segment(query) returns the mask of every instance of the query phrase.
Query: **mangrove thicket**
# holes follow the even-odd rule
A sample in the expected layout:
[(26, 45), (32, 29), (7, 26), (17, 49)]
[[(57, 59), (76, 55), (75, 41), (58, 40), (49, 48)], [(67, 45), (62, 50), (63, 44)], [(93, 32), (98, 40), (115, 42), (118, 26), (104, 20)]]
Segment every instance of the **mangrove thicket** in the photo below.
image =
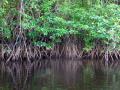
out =
[(26, 60), (31, 61), (31, 59), (38, 58), (36, 59), (47, 58), (88, 58), (97, 59), (99, 58), (107, 61), (110, 60), (116, 60), (120, 59), (120, 4), (119, 6), (120, 2), (119, 0), (0, 0), (0, 58), (1, 58), (6, 61), (15, 60), (23, 60), (23, 58), (28, 59)]

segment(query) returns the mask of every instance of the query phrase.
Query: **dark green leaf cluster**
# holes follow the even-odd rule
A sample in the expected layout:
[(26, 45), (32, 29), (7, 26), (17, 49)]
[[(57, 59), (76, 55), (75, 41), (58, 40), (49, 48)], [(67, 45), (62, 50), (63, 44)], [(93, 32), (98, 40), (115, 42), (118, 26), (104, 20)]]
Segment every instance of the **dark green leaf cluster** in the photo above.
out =
[[(16, 2), (16, 4), (14, 0), (4, 0), (4, 1), (0, 8), (0, 28), (3, 33), (4, 38), (10, 39), (12, 38), (13, 40), (15, 30), (19, 30), (18, 26), (19, 27), (21, 27), (23, 31), (24, 30), (27, 40), (29, 40), (33, 45), (46, 47), (51, 48), (57, 43), (62, 42), (61, 40), (66, 36), (75, 35), (79, 38), (82, 38), (85, 43), (85, 48), (83, 49), (88, 51), (91, 50), (94, 46), (94, 41), (97, 40), (101, 40), (104, 45), (106, 45), (110, 46), (111, 50), (116, 48), (120, 50), (120, 45), (119, 47), (120, 41), (120, 6), (115, 4), (109, 4), (113, 1), (112, 0), (108, 0), (110, 3), (105, 4), (101, 5), (101, 0), (97, 0), (97, 3), (94, 3), (94, 0), (90, 0), (90, 2), (87, 1), (89, 0), (85, 0), (85, 2), (81, 2), (78, 0), (73, 1), (71, 0), (23, 0), (22, 4), (22, 8), (20, 8), (20, 1)], [(22, 9), (22, 12), (19, 10)]]

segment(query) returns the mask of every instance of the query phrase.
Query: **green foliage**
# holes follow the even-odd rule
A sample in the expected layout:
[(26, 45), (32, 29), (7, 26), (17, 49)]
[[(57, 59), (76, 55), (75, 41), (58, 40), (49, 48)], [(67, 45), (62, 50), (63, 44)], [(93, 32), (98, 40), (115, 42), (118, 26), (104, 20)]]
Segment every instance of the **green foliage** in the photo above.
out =
[[(61, 42), (61, 38), (62, 38), (67, 35), (68, 36), (73, 35), (73, 34), (83, 39), (85, 43), (85, 45), (84, 50), (88, 51), (94, 48), (94, 41), (98, 39), (104, 42), (103, 44), (109, 46), (111, 50), (116, 49), (114, 48), (119, 48), (120, 38), (120, 5), (110, 4), (112, 2), (113, 4), (113, 0), (106, 0), (109, 2), (104, 2), (104, 0), (74, 0), (76, 1), (70, 0), (23, 0), (22, 13), (20, 11), (20, 4), (19, 0), (18, 1), (12, 0), (4, 0), (0, 6), (0, 26), (3, 30), (2, 31), (4, 35), (2, 35), (6, 38), (12, 38), (12, 34), (14, 30), (17, 26), (21, 26), (24, 31), (26, 34), (27, 39), (30, 39), (33, 44), (34, 45), (38, 46), (51, 48), (57, 43)], [(20, 18), (19, 15), (23, 16)], [(21, 19), (21, 23), (19, 20)]]
[[(80, 37), (84, 39), (85, 43), (85, 47), (84, 49), (88, 51), (92, 49), (94, 46), (94, 41), (98, 39), (103, 41), (104, 43), (102, 44), (107, 44), (109, 46), (114, 49), (118, 47), (120, 42), (120, 33), (119, 35), (120, 29), (120, 6), (113, 4), (111, 4), (109, 5), (104, 6), (100, 5), (96, 5), (92, 7), (88, 8), (77, 7), (75, 6), (67, 7), (63, 8), (62, 6), (61, 12), (63, 13), (65, 12), (65, 15), (68, 16), (69, 16), (70, 22), (69, 27), (72, 28), (74, 27), (75, 30), (79, 31), (79, 33)], [(64, 11), (65, 9), (66, 11)], [(69, 22), (68, 20), (67, 22)], [(83, 32), (83, 36), (82, 34)], [(111, 44), (112, 42), (112, 46)], [(69, 13), (66, 13), (67, 12)]]

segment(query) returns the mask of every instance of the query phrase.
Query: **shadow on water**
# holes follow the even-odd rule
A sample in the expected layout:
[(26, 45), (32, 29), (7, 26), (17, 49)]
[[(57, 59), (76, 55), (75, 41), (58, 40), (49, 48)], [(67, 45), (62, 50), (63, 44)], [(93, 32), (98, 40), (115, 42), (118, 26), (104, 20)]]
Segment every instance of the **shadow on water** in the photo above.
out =
[(120, 86), (120, 62), (113, 63), (109, 63), (107, 66), (105, 63), (97, 61), (87, 60), (80, 61), (74, 60), (44, 60), (42, 61), (35, 61), (31, 63), (21, 62), (23, 63), (13, 62), (12, 62), (8, 64), (7, 65), (3, 62), (0, 63), (0, 90), (119, 90)]

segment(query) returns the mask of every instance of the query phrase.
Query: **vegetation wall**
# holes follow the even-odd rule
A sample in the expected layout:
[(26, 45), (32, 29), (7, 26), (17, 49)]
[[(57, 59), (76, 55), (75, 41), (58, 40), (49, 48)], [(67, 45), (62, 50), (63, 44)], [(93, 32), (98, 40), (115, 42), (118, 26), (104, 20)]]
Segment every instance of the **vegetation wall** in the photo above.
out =
[(110, 58), (110, 60), (119, 59), (120, 57), (120, 8), (119, 4), (120, 4), (119, 0), (3, 0), (1, 1), (0, 2), (0, 45), (1, 51), (0, 53), (2, 58), (8, 61), (11, 59), (27, 58), (29, 60), (32, 58), (53, 57), (76, 58), (102, 58), (108, 61)]

